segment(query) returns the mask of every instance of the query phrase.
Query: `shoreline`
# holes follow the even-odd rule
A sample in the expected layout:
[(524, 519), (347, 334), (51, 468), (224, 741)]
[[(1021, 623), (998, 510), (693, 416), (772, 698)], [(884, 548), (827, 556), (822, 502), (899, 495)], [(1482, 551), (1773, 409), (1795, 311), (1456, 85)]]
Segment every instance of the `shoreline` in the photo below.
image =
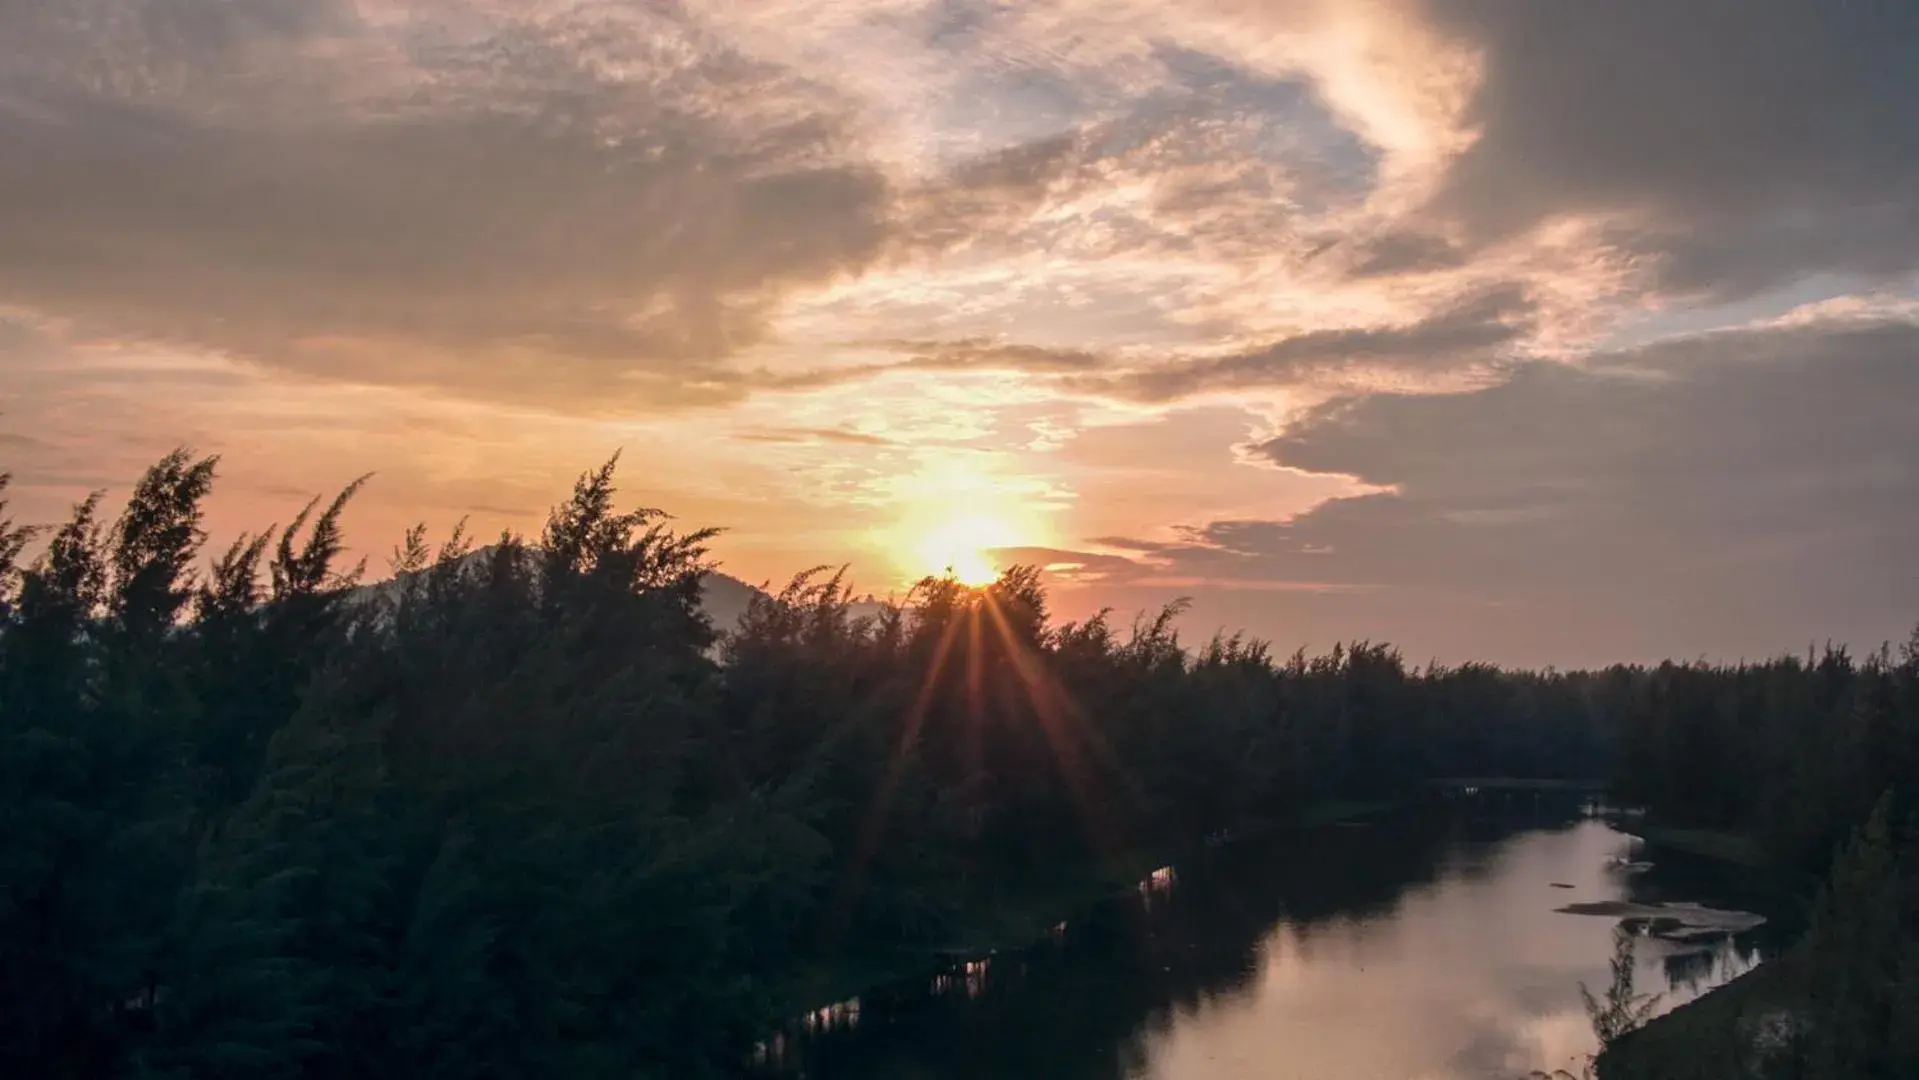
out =
[(1650, 846), (1663, 848), (1705, 858), (1751, 870), (1765, 870), (1771, 864), (1757, 841), (1752, 836), (1722, 830), (1640, 822), (1621, 829)]
[[(1782, 956), (1766, 962), (1709, 991), (1648, 1021), (1602, 1052), (1595, 1063), (1597, 1080), (1734, 1080), (1751, 1074), (1765, 1043), (1783, 1022), (1789, 1029), (1797, 988), (1789, 958)], [(1649, 847), (1662, 848), (1756, 874), (1764, 874), (1771, 864), (1752, 837), (1720, 830), (1640, 822), (1627, 830)]]

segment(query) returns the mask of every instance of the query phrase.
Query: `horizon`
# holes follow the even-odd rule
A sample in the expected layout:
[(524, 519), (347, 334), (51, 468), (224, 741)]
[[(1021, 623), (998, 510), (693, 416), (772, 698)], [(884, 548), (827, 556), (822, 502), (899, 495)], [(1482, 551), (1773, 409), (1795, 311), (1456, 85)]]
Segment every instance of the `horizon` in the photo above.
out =
[(856, 591), (885, 597), (946, 569), (975, 584), (1016, 563), (1042, 567), (1057, 620), (1152, 610), (1187, 596), (1186, 640), (1242, 629), (1282, 650), (1390, 641), (1410, 660), (1569, 670), (1666, 659), (1763, 660), (1829, 640), (1861, 654), (1909, 639), (1919, 607), (1919, 129), (1918, 8), (1897, 1), (1611, 4), (1581, 12), (1436, 0), (1397, 3), (899, 0), (498, 5), (480, 0), (77, 0), (0, 13), (0, 452), (17, 521), (52, 524), (94, 489), (115, 508), (147, 466), (178, 445), (223, 458), (206, 521), (212, 549), (373, 472), (345, 517), (348, 547), (375, 571), (409, 525), (533, 534), (579, 473), (624, 447), (621, 504), (667, 509), (684, 528), (715, 526), (718, 568), (746, 584), (779, 584), (806, 567), (849, 565)]
[[(1244, 627), (1205, 627), (1191, 617), (1191, 597), (1177, 594), (1154, 608), (1122, 609), (1110, 606), (1083, 610), (1059, 608), (1057, 582), (1042, 572), (1040, 582), (1046, 589), (1046, 625), (1055, 628), (1103, 616), (1120, 632), (1149, 623), (1166, 610), (1180, 647), (1189, 657), (1212, 641), (1236, 641), (1268, 647), (1276, 661), (1297, 653), (1309, 657), (1329, 654), (1335, 649), (1382, 645), (1400, 657), (1409, 671), (1455, 669), (1463, 664), (1488, 663), (1483, 657), (1415, 657), (1392, 639), (1364, 636), (1317, 641), (1287, 642), (1252, 633)], [(1728, 669), (1803, 659), (1809, 667), (1819, 655), (1839, 650), (1859, 660), (1878, 655), (1899, 656), (1908, 648), (1919, 649), (1919, 624), (1905, 634), (1863, 644), (1831, 639), (1808, 639), (1802, 648), (1786, 647), (1739, 657), (1668, 655), (1635, 658), (1617, 657), (1589, 664), (1493, 663), (1498, 669), (1512, 673), (1561, 674), (1599, 673), (1614, 667), (1652, 668), (1668, 662)], [(948, 568), (884, 592), (863, 587), (850, 564), (818, 564), (781, 579), (752, 580), (730, 572), (722, 562), (709, 561), (701, 577), (722, 578), (749, 593), (777, 600), (786, 584), (838, 576), (843, 586), (843, 601), (856, 619), (886, 604), (911, 613), (920, 587), (944, 580), (958, 583), (967, 593), (981, 594), (1003, 580), (997, 574), (990, 580), (968, 581)], [(400, 547), (390, 548), (384, 561), (362, 553), (348, 538), (341, 551), (349, 558), (341, 579), (353, 592), (397, 581), (405, 571), (393, 565)], [(714, 604), (704, 583), (700, 607), (721, 634), (733, 631), (746, 605)], [(24, 537), (23, 563), (35, 563), (58, 522), (47, 526), (14, 523), (35, 530)], [(464, 562), (496, 547), (498, 539), (482, 544), (469, 532), (464, 535), (468, 548), (456, 558)], [(190, 573), (203, 574), (214, 566), (220, 552), (206, 543)], [(101, 501), (101, 521), (112, 521), (122, 508), (110, 497)], [(280, 527), (277, 523), (247, 534), (272, 538)], [(513, 532), (514, 540), (537, 546), (540, 536)], [(310, 500), (300, 518), (323, 506), (325, 495)], [(428, 547), (434, 559), (440, 550), (428, 536)], [(1008, 563), (1002, 571), (1033, 564)], [(351, 518), (351, 494), (343, 518)], [(455, 539), (450, 531), (440, 541)]]

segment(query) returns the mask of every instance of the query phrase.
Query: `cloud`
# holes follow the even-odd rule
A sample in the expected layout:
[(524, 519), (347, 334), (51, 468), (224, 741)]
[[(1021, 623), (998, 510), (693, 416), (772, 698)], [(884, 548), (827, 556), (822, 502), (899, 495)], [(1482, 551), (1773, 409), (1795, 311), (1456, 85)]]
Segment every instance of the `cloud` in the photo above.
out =
[(1899, 571), (1919, 539), (1919, 324), (1898, 320), (1825, 320), (1703, 335), (1595, 357), (1584, 368), (1547, 362), (1521, 365), (1505, 383), (1447, 395), (1383, 394), (1340, 399), (1313, 408), (1253, 452), (1280, 467), (1353, 477), (1373, 493), (1334, 499), (1286, 520), (1228, 519), (1187, 527), (1170, 540), (1099, 541), (1137, 564), (1113, 580), (1186, 576), (1219, 589), (1258, 583), (1374, 588), (1387, 606), (1376, 613), (1423, 649), (1448, 656), (1499, 655), (1561, 662), (1694, 653), (1759, 655), (1801, 644), (1807, 634), (1862, 643), (1903, 637), (1919, 604), (1919, 585)]
[(923, 185), (909, 200), (902, 243), (909, 251), (934, 252), (953, 250), (984, 236), (1026, 223), (1048, 198), (1050, 190), (1079, 171), (1086, 152), (1079, 132), (1071, 131), (965, 158)]
[(1465, 265), (1465, 255), (1455, 244), (1440, 236), (1429, 233), (1402, 230), (1388, 232), (1353, 245), (1349, 273), (1358, 278), (1366, 278), (1450, 270)]
[(880, 343), (886, 348), (909, 355), (909, 359), (892, 366), (928, 370), (951, 370), (996, 369), (1043, 373), (1065, 373), (1095, 370), (1111, 365), (1109, 358), (1088, 350), (1052, 348), (1027, 344), (997, 342), (978, 339), (966, 339), (955, 341), (891, 341)]
[(1479, 137), (1448, 169), (1438, 206), (1467, 225), (1481, 241), (1514, 234), (1560, 215), (1610, 215), (1616, 242), (1655, 259), (1665, 287), (1741, 296), (1818, 270), (1892, 276), (1919, 266), (1919, 77), (1911, 43), (1919, 37), (1919, 8), (1900, 0), (1815, 4), (1786, 0), (1622, 0), (1565, 11), (1551, 5), (1435, 0), (1426, 7), (1442, 32), (1471, 44), (1481, 56), (1480, 79), (1465, 117)]
[(1500, 350), (1525, 336), (1535, 305), (1521, 287), (1509, 285), (1481, 291), (1421, 320), (1402, 326), (1346, 328), (1303, 332), (1252, 350), (1211, 358), (1187, 359), (1110, 376), (1078, 380), (1071, 385), (1080, 391), (1105, 392), (1136, 400), (1162, 402), (1202, 393), (1295, 385), (1335, 375), (1348, 378), (1371, 371), (1441, 374), (1496, 359)]
[(1384, 395), (1333, 402), (1313, 410), (1256, 450), (1277, 464), (1319, 472), (1336, 472), (1400, 490), (1397, 498), (1444, 497), (1455, 510), (1532, 510), (1544, 513), (1585, 501), (1611, 501), (1618, 509), (1656, 510), (1666, 522), (1711, 525), (1715, 515), (1736, 511), (1747, 516), (1729, 526), (1824, 530), (1841, 518), (1865, 521), (1903, 520), (1854, 499), (1879, 497), (1919, 479), (1919, 430), (1908, 423), (1919, 415), (1919, 325), (1902, 320), (1821, 322), (1721, 332), (1593, 357), (1582, 369), (1534, 363), (1517, 369), (1510, 381), (1472, 393), (1440, 396)]
[[(238, 0), (75, 0), (0, 12), (0, 229), (0, 299), (67, 322), (74, 335), (157, 340), (232, 354), (300, 374), (596, 412), (734, 403), (755, 390), (803, 391), (888, 370), (883, 363), (801, 368), (768, 357), (851, 336), (995, 343), (993, 353), (942, 346), (912, 358), (922, 370), (1108, 374), (1116, 351), (1192, 358), (1119, 377), (1114, 392), (1151, 403), (1217, 388), (1275, 387), (1344, 367), (1424, 370), (1427, 346), (1450, 355), (1602, 330), (1624, 267), (1657, 266), (1665, 289), (1753, 290), (1817, 269), (1890, 274), (1919, 265), (1919, 124), (1904, 112), (1903, 5), (1864, 0), (1832, 13), (1791, 4), (1610, 5), (1569, 20), (1518, 7), (1452, 3), (1034, 3), (772, 0), (751, 12), (703, 0), (661, 4)], [(1511, 286), (1538, 309), (1453, 325), (1460, 297)], [(1597, 222), (1577, 243), (1542, 237), (1567, 218)], [(843, 324), (815, 335), (796, 311)]]
[[(242, 83), (251, 94), (274, 91), (304, 58), (299, 46), (309, 42), (349, 40), (359, 19), (350, 0), (239, 0), (211, 4), (198, 0), (69, 0), (57, 5), (11, 4), (0, 16), (7, 47), (0, 55), (0, 70), (12, 83), (59, 82), (106, 94), (205, 99)], [(267, 79), (255, 63), (266, 58), (275, 62)]]
[(1206, 394), (1309, 387), (1319, 390), (1373, 387), (1380, 381), (1441, 379), (1472, 370), (1494, 371), (1505, 353), (1528, 338), (1538, 306), (1522, 285), (1508, 283), (1475, 290), (1408, 324), (1308, 330), (1250, 349), (1218, 355), (1066, 348), (972, 338), (947, 341), (884, 340), (860, 343), (861, 347), (905, 354), (907, 358), (761, 376), (762, 385), (786, 389), (812, 389), (859, 381), (890, 372), (1008, 372), (1037, 379), (1058, 393), (1158, 405)]
[(1504, 353), (1528, 336), (1538, 306), (1522, 287), (1511, 283), (1477, 290), (1422, 318), (1403, 325), (1346, 327), (1304, 331), (1252, 349), (1220, 355), (1082, 349), (973, 338), (950, 340), (884, 340), (855, 343), (862, 349), (904, 354), (905, 358), (755, 375), (756, 384), (769, 389), (811, 390), (864, 381), (886, 373), (1011, 373), (1029, 377), (1059, 393), (1133, 403), (1164, 404), (1204, 394), (1310, 387), (1320, 390), (1372, 386), (1380, 380), (1444, 378), (1469, 370), (1493, 370)]
[(760, 370), (742, 375), (742, 381), (760, 389), (774, 391), (820, 391), (863, 382), (888, 374), (931, 373), (1016, 373), (1048, 376), (1112, 368), (1112, 358), (1093, 351), (978, 339), (960, 339), (949, 341), (882, 340), (854, 342), (847, 346), (864, 353), (904, 354), (904, 358), (775, 371)]
[(1038, 567), (1056, 579), (1073, 580), (1106, 580), (1116, 577), (1131, 578), (1139, 576), (1140, 566), (1134, 561), (1122, 556), (1068, 549), (1037, 546), (1018, 546), (993, 549), (986, 553), (999, 564), (1005, 566), (1023, 565)]
[[(399, 36), (344, 13), (301, 14), (301, 5), (148, 0), (113, 20), (115, 48), (92, 64), (43, 12), (1, 15), (0, 156), (0, 298), (70, 322), (78, 334), (150, 339), (221, 351), (292, 371), (358, 381), (426, 385), (462, 394), (591, 409), (730, 400), (745, 388), (720, 362), (764, 338), (768, 316), (784, 294), (870, 265), (889, 237), (890, 192), (884, 176), (861, 157), (830, 97), (794, 74), (735, 55), (664, 13), (639, 26), (595, 17), (478, 20), (471, 29)], [(199, 92), (220, 57), (260, 59), (293, 55), (327, 90), (305, 105)], [(396, 53), (391, 93), (373, 96), (354, 86), (361, 57)], [(76, 48), (54, 65), (18, 52), (38, 43)]]
[(751, 429), (735, 433), (733, 438), (749, 442), (798, 445), (822, 444), (851, 446), (886, 447), (898, 445), (897, 441), (880, 435), (846, 428), (818, 428), (772, 427)]
[(1203, 54), (1163, 47), (1164, 78), (1125, 100), (1063, 122), (1064, 129), (1029, 140), (964, 156), (907, 193), (901, 247), (912, 254), (1006, 254), (1042, 250), (1057, 260), (1156, 259), (1215, 262), (1254, 261), (1307, 246), (1298, 235), (1300, 222), (1362, 199), (1374, 179), (1378, 155), (1334, 120), (1304, 80), (1263, 77)]
[[(75, 5), (18, 6), (0, 20), (0, 135), (14, 151), (0, 162), (0, 299), (64, 322), (71, 336), (155, 341), (227, 354), (300, 375), (600, 414), (735, 403), (754, 391), (805, 392), (890, 371), (895, 364), (797, 358), (807, 346), (857, 336), (927, 343), (905, 362), (920, 371), (1111, 375), (1143, 355), (1200, 356), (1115, 380), (1118, 395), (1156, 403), (1210, 388), (1272, 387), (1339, 367), (1343, 349), (1363, 368), (1450, 330), (1498, 345), (1512, 334), (1450, 325), (1460, 295), (1499, 286), (1464, 276), (1412, 292), (1325, 296), (1320, 287), (1410, 272), (1461, 273), (1451, 240), (1370, 220), (1368, 207), (1411, 143), (1382, 98), (1360, 94), (1342, 40), (1398, 56), (1420, 34), (1307, 6), (1283, 18), (1213, 7), (1159, 27), (1134, 5), (1095, 20), (1074, 1), (1039, 10), (987, 4), (776, 3), (745, 24), (724, 4), (553, 3), (77, 0)], [(1275, 55), (1241, 47), (1257, 27), (1291, 42)], [(892, 83), (849, 68), (840, 53), (891, 66)], [(1036, 43), (1076, 20), (1086, 36), (1049, 48)], [(1356, 238), (1318, 267), (1329, 236)], [(1271, 348), (1221, 353), (1285, 333)]]

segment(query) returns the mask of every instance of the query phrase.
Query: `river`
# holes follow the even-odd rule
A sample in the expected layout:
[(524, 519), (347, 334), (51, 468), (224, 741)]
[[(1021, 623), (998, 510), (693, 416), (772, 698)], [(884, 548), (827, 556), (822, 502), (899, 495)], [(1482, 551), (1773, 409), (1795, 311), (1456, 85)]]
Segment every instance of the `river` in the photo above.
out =
[[(1617, 917), (1562, 913), (1567, 905), (1627, 901), (1727, 902), (1723, 883), (1685, 859), (1658, 857), (1647, 867), (1628, 836), (1606, 821), (1511, 795), (1371, 824), (1313, 830), (1213, 851), (1150, 876), (1134, 891), (1057, 928), (1050, 942), (962, 966), (814, 1013), (763, 1047), (763, 1074), (794, 1080), (1469, 1080), (1524, 1077), (1531, 1069), (1578, 1068), (1595, 1046), (1578, 988), (1605, 989)], [(1638, 988), (1661, 994), (1660, 1011), (1691, 999), (1761, 961), (1764, 930), (1683, 941), (1643, 935), (1636, 942)]]

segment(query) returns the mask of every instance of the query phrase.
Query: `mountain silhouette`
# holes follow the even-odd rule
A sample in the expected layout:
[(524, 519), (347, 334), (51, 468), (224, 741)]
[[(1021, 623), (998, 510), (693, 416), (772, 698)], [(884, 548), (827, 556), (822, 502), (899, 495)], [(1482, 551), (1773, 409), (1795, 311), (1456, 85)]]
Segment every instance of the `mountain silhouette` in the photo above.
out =
[[(774, 594), (766, 587), (756, 586), (729, 574), (715, 570), (702, 575), (701, 608), (715, 629), (724, 633), (733, 631), (756, 597), (769, 597)], [(366, 603), (390, 603), (396, 600), (404, 583), (423, 571), (411, 571), (360, 586), (354, 592), (355, 597)], [(869, 593), (864, 599), (849, 604), (849, 613), (855, 618), (877, 615), (883, 606), (883, 601)], [(463, 569), (483, 564), (495, 548), (490, 545), (472, 550), (457, 560)]]

